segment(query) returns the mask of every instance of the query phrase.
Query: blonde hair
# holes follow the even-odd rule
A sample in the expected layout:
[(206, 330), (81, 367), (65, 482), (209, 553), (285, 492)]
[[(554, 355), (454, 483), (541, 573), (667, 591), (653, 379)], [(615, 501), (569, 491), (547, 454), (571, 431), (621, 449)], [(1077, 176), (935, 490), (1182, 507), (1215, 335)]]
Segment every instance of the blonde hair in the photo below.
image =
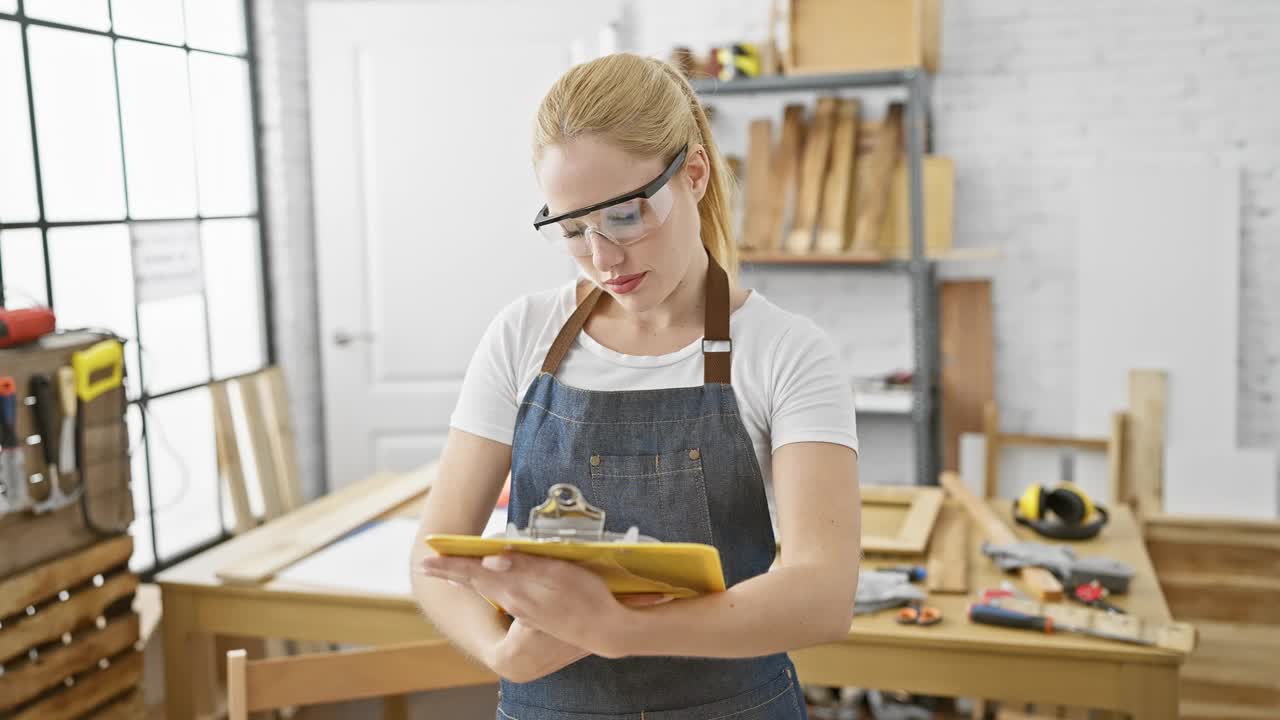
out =
[(659, 60), (623, 53), (605, 56), (569, 69), (549, 90), (538, 108), (533, 137), (533, 155), (536, 163), (545, 147), (560, 144), (582, 135), (594, 134), (638, 157), (658, 157), (669, 162), (685, 145), (702, 144), (709, 160), (709, 176), (706, 192), (698, 205), (703, 245), (732, 278), (736, 275), (738, 260), (732, 229), (731, 199), (735, 183), (712, 136), (708, 119), (690, 84), (674, 66)]

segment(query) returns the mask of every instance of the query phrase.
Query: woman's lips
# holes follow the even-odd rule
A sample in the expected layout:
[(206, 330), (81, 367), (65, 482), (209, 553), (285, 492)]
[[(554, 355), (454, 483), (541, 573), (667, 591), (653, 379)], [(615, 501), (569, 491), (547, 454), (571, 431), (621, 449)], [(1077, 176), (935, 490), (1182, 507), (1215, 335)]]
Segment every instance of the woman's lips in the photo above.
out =
[(624, 295), (633, 292), (640, 284), (646, 275), (646, 273), (638, 273), (636, 274), (624, 276), (606, 281), (606, 284), (611, 291), (620, 295)]

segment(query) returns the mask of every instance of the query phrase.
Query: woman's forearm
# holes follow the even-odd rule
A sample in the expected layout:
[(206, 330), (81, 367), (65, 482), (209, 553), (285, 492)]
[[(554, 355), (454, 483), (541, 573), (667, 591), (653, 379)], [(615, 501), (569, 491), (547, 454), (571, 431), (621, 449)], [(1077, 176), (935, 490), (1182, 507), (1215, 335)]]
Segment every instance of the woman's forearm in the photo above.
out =
[(650, 608), (627, 610), (616, 637), (616, 654), (620, 656), (663, 655), (731, 658), (753, 657), (835, 641), (847, 635), (852, 617), (857, 574), (822, 566), (783, 566), (735, 586), (726, 592), (711, 594)]
[(471, 589), (450, 584), (446, 581), (425, 576), (421, 570), (422, 559), (431, 551), (418, 552), (415, 547), (412, 562), (411, 586), (414, 599), (435, 628), (456, 646), (491, 668), (493, 664), (492, 651), (505, 636), (508, 627), (504, 618), (491, 604)]

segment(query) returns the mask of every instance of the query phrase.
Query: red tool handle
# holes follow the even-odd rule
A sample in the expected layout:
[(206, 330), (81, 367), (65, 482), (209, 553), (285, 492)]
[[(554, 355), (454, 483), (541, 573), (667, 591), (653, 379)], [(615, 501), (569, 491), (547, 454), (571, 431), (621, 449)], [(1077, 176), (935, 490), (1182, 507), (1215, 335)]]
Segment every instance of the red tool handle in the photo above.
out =
[(1053, 623), (1052, 618), (1045, 616), (1031, 615), (1010, 610), (993, 605), (981, 604), (974, 604), (969, 607), (968, 615), (971, 621), (976, 623), (1023, 629), (1037, 630), (1048, 634), (1053, 632)]
[(0, 347), (7, 347), (33, 341), (44, 335), (53, 332), (56, 326), (56, 318), (51, 309), (43, 307), (11, 309), (0, 308)]

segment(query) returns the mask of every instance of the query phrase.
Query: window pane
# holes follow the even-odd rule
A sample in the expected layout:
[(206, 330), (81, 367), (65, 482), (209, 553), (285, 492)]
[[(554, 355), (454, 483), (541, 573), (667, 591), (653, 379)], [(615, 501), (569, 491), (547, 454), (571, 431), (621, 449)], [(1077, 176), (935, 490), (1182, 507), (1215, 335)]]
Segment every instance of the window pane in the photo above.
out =
[(246, 51), (245, 34), (245, 22), (243, 17), (241, 0), (186, 0), (185, 11), (188, 44), (193, 47), (231, 53), (242, 53)]
[(55, 228), (48, 231), (55, 311), (61, 328), (78, 328), (89, 327), (109, 329), (126, 339), (127, 390), (130, 397), (138, 397), (138, 346), (135, 339), (133, 278), (127, 227), (122, 224), (65, 228)]
[(33, 87), (45, 204), (47, 219), (56, 221), (124, 218), (124, 200), (111, 47), (109, 38), (32, 26), (29, 32)]
[(128, 178), (130, 214), (132, 218), (180, 217), (196, 215), (194, 151), (185, 50), (120, 40), (117, 50)]
[(197, 295), (140, 304), (138, 308), (141, 341), (145, 362), (145, 381), (149, 394), (155, 394), (185, 386), (208, 382), (209, 373), (203, 299)]
[(7, 13), (16, 13), (17, 7), (17, 0), (0, 0), (0, 12)]
[(106, 0), (26, 0), (25, 11), (26, 16), (98, 30), (110, 30), (110, 18), (108, 13)]
[(193, 52), (190, 56), (191, 78), (197, 145), (198, 188), (202, 215), (235, 215), (252, 213), (256, 207), (252, 125), (249, 101), (248, 62), (238, 59)]
[(136, 572), (142, 572), (153, 566), (155, 562), (154, 549), (151, 542), (149, 508), (147, 493), (148, 476), (146, 470), (146, 458), (142, 443), (141, 412), (137, 404), (131, 404), (126, 414), (132, 455), (131, 464), (131, 491), (134, 503), (135, 519), (129, 530), (134, 539), (134, 550), (130, 560), (130, 568)]
[(182, 9), (180, 0), (112, 0), (112, 11), (113, 29), (118, 34), (177, 44), (182, 44), (184, 38)]
[(0, 20), (0, 221), (33, 221), (39, 219), (34, 172), (27, 93), (19, 25), (13, 22)]
[(215, 378), (223, 378), (259, 369), (266, 363), (262, 301), (258, 225), (252, 220), (223, 220), (202, 223), (202, 238), (206, 293), (208, 297), (213, 356), (213, 374)]
[(148, 435), (152, 472), (152, 490), (156, 511), (157, 551), (162, 561), (219, 535), (217, 467), (211, 405), (208, 390), (204, 387), (148, 402)]
[(3, 267), (3, 275), (5, 302), (4, 306), (9, 308), (30, 307), (35, 305), (48, 306), (45, 278), (45, 264), (40, 229), (23, 229), (0, 232), (0, 263)]

